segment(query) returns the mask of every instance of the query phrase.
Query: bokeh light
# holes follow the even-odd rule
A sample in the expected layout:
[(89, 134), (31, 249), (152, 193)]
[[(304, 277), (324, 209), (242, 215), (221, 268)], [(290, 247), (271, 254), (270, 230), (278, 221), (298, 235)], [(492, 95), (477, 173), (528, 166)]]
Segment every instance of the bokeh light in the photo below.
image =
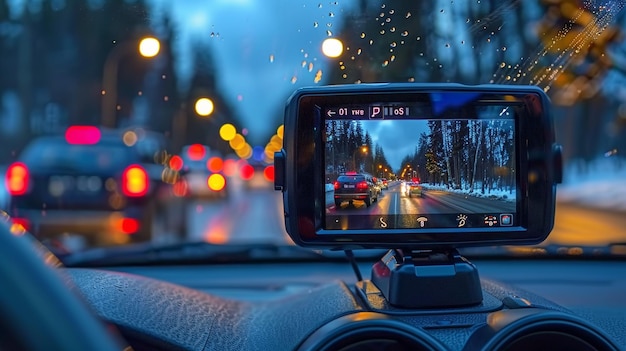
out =
[(206, 117), (212, 114), (214, 110), (214, 104), (212, 100), (208, 98), (200, 98), (196, 101), (195, 106), (195, 110), (197, 114), (201, 116)]
[(159, 40), (153, 37), (146, 37), (141, 40), (139, 44), (139, 53), (143, 56), (149, 58), (154, 57), (159, 54), (160, 48), (160, 44)]
[(331, 58), (335, 58), (340, 56), (342, 54), (343, 50), (343, 44), (339, 39), (333, 38), (328, 38), (323, 41), (322, 46), (322, 53), (326, 56)]
[(220, 136), (223, 140), (228, 141), (232, 140), (236, 135), (236, 128), (231, 124), (227, 123), (222, 126), (219, 131)]

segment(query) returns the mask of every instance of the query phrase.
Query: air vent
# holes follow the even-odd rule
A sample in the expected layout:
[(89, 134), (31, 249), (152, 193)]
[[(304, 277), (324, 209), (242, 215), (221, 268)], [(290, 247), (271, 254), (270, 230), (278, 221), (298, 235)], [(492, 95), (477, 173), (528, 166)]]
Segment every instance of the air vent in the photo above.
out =
[(320, 328), (304, 341), (299, 350), (304, 351), (342, 351), (397, 350), (426, 351), (445, 350), (446, 348), (424, 331), (401, 322), (393, 320), (383, 314), (368, 312), (362, 312), (341, 317), (328, 323)]
[(618, 349), (606, 335), (585, 321), (577, 317), (559, 312), (528, 308), (529, 309), (509, 310), (496, 312), (489, 315), (487, 324), (479, 328), (472, 336), (466, 345), (465, 350), (504, 351), (520, 351), (525, 350), (544, 351), (568, 351), (572, 350), (581, 351), (617, 351)]

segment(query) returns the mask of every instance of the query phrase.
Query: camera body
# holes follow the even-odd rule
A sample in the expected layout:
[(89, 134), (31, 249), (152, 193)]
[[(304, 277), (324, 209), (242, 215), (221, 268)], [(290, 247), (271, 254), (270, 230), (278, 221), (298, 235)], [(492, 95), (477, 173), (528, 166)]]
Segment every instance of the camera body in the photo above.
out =
[(383, 83), (300, 88), (288, 100), (285, 112), (283, 150), (275, 154), (275, 189), (283, 191), (286, 229), (295, 244), (307, 247), (331, 249), (387, 248), (429, 249), (512, 244), (535, 244), (544, 240), (553, 227), (556, 183), (560, 182), (562, 169), (560, 147), (556, 145), (549, 100), (541, 89), (531, 86)]

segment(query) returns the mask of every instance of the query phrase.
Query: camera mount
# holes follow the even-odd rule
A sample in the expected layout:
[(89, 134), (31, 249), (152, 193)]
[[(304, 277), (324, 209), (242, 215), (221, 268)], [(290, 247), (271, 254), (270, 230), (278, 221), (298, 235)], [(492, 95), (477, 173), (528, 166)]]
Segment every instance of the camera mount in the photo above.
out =
[(477, 268), (455, 249), (433, 250), (414, 250), (392, 249), (373, 265), (372, 270), (371, 281), (380, 291), (388, 303), (396, 307), (413, 309), (418, 308), (431, 308), (456, 307), (477, 305), (484, 301)]

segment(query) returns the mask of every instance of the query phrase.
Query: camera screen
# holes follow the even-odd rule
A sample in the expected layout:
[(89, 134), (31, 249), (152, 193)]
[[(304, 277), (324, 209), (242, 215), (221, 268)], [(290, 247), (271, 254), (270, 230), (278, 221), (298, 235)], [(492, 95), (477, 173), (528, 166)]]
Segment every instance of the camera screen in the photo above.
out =
[(324, 120), (324, 152), (325, 204), (324, 229), (341, 230), (366, 229), (474, 228), (509, 227), (517, 225), (518, 193), (516, 150), (516, 113), (520, 106), (500, 101), (496, 104), (474, 105), (472, 109), (448, 114), (432, 110), (432, 105), (416, 103), (346, 105), (317, 107)]

